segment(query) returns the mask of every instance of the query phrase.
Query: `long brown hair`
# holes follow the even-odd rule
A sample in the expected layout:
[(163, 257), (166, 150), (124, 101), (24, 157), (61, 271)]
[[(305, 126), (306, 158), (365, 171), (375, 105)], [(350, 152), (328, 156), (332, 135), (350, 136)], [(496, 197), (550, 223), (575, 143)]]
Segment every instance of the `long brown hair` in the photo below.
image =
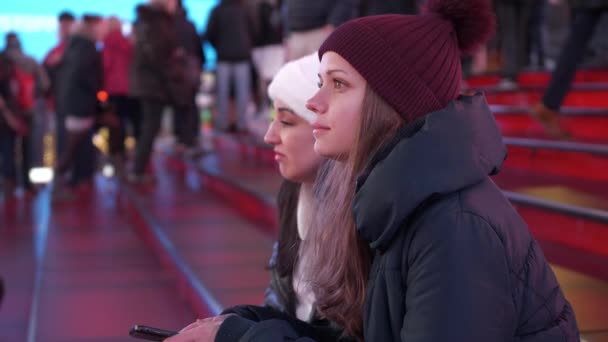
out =
[(309, 262), (305, 275), (310, 282), (315, 295), (317, 308), (324, 317), (342, 326), (346, 335), (363, 340), (363, 307), (365, 299), (369, 269), (371, 264), (371, 254), (368, 244), (359, 237), (353, 220), (352, 205), (355, 192), (356, 177), (363, 171), (369, 159), (380, 147), (405, 122), (398, 114), (368, 86), (363, 100), (362, 111), (355, 140), (354, 147), (342, 162), (325, 163), (317, 179), (316, 190), (316, 215), (303, 244), (302, 253)]

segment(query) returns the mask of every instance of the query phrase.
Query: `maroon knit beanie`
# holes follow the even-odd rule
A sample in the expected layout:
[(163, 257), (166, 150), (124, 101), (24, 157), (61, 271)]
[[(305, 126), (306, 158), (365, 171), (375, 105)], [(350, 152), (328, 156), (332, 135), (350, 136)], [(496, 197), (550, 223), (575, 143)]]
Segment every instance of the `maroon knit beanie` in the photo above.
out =
[(489, 39), (494, 32), (495, 18), (489, 0), (428, 0), (420, 15), (383, 15), (363, 17), (346, 22), (337, 28), (320, 47), (319, 58), (327, 51), (335, 52), (348, 61), (366, 80), (373, 90), (408, 121), (418, 117), (443, 108), (459, 95), (461, 76), (461, 54), (471, 52)]

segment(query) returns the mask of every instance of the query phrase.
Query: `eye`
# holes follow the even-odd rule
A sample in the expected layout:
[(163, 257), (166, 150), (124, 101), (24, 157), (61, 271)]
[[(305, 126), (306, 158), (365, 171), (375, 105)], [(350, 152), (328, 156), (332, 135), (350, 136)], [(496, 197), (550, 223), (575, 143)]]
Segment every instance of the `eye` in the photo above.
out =
[(281, 120), (280, 123), (284, 126), (293, 126), (294, 124), (290, 122), (285, 120)]
[(323, 84), (322, 81), (319, 80), (317, 83), (317, 86), (319, 89), (322, 88)]
[(336, 89), (340, 89), (344, 88), (345, 84), (345, 83), (339, 80), (335, 79), (333, 81), (335, 90)]

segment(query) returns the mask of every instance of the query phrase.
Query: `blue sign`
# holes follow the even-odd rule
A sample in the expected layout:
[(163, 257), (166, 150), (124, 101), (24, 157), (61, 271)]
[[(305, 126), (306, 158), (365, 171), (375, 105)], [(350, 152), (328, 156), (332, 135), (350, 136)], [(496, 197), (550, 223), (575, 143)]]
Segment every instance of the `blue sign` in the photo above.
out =
[[(16, 32), (19, 36), (25, 52), (40, 61), (44, 58), (48, 51), (58, 43), (57, 26), (57, 15), (64, 10), (68, 10), (78, 17), (85, 13), (96, 14), (106, 16), (114, 15), (125, 21), (125, 27), (128, 31), (129, 25), (135, 18), (135, 7), (145, 1), (140, 0), (107, 0), (96, 2), (77, 0), (29, 0), (11, 1), (3, 0), (0, 9), (0, 48), (4, 50), (4, 35), (8, 32)], [(199, 32), (203, 32), (211, 9), (217, 4), (219, 0), (183, 0), (184, 5), (188, 11), (188, 16), (195, 24)], [(208, 61), (212, 64), (215, 59), (215, 52), (209, 46), (205, 46), (205, 50)]]

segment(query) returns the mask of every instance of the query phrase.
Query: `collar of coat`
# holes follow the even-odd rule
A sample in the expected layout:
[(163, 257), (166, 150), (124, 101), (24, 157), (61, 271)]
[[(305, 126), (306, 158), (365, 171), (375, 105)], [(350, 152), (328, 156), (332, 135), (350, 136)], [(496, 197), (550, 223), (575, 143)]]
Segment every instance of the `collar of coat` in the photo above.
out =
[(414, 212), (431, 198), (454, 192), (480, 182), (490, 175), (497, 173), (506, 157), (506, 148), (502, 141), (501, 134), (483, 94), (477, 94), (473, 96), (462, 96), (443, 109), (429, 114), (401, 128), (392, 139), (372, 157), (366, 169), (357, 180), (357, 189), (353, 204), (353, 210), (356, 226), (362, 237), (369, 243), (371, 248), (382, 250), (388, 247), (395, 235), (403, 226)]

